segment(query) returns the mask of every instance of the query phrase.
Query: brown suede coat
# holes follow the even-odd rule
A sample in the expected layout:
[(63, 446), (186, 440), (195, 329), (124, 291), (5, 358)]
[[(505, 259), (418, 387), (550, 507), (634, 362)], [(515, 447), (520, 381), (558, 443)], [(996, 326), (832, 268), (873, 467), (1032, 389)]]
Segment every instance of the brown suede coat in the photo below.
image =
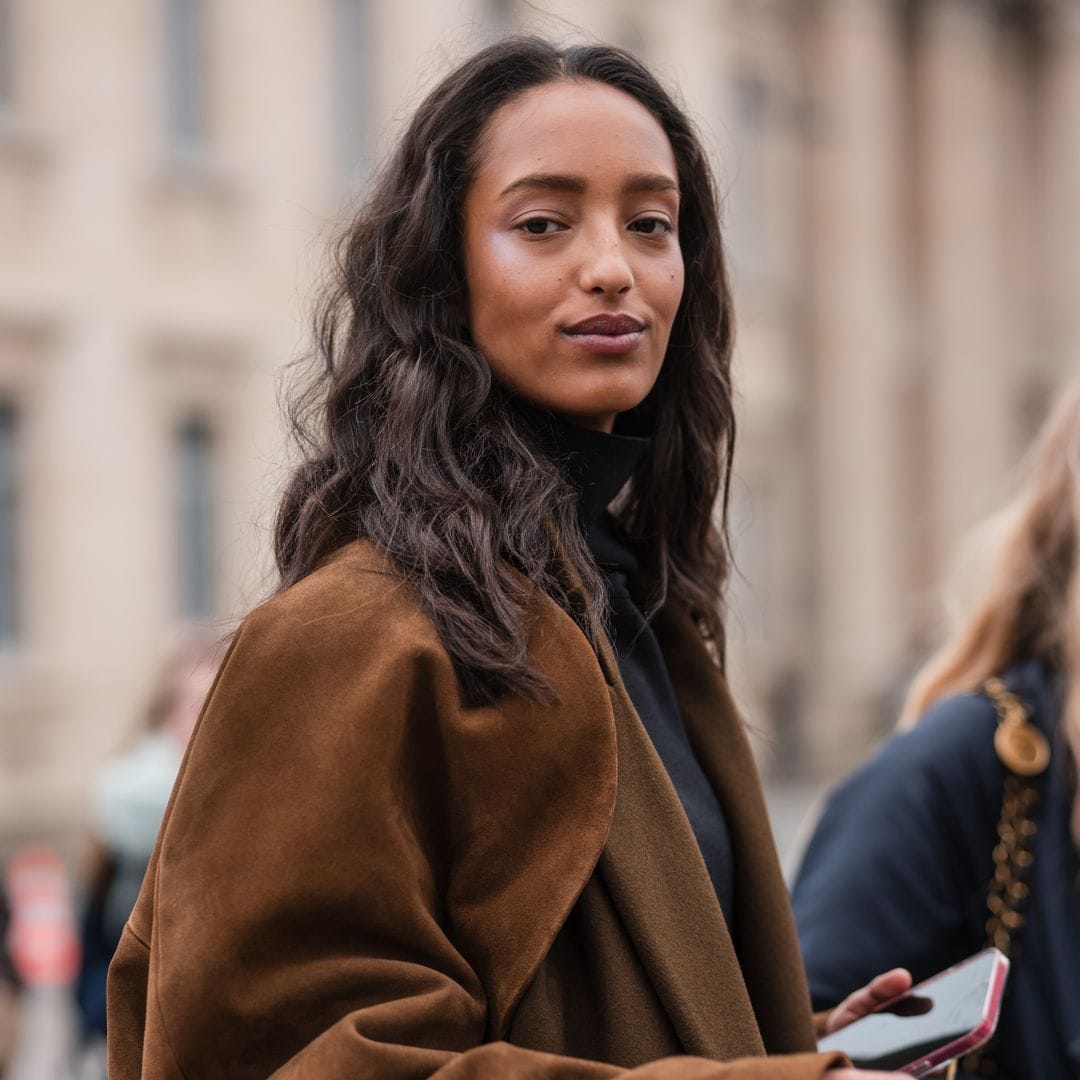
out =
[(142, 891), (109, 974), (110, 1080), (276, 1077), (321, 1080), (593, 1080), (630, 1075), (641, 1080), (812, 1080), (841, 1058), (816, 1054), (806, 984), (753, 760), (723, 681), (688, 619), (669, 609), (655, 622), (688, 730), (727, 815), (736, 857), (737, 956), (687, 819), (606, 652), (599, 659), (573, 621), (544, 597), (537, 598), (530, 648), (561, 696), (555, 707), (508, 699), (492, 709), (464, 707), (450, 660), (408, 586), (372, 546), (357, 542), (299, 584), (252, 613), (240, 629), (209, 697), (170, 802)]

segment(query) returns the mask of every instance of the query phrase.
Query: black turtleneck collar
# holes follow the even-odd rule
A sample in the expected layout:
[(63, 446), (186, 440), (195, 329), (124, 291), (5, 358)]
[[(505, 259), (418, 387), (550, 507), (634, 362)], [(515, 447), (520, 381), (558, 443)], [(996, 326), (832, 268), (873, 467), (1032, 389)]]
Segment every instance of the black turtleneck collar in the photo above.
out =
[(559, 467), (566, 480), (578, 491), (581, 523), (588, 534), (600, 524), (606, 509), (626, 483), (650, 446), (650, 439), (634, 434), (606, 433), (580, 426), (550, 411), (527, 406), (521, 412), (530, 430), (536, 435), (543, 453)]
[(625, 434), (630, 416), (619, 417), (616, 426), (620, 433), (608, 434), (580, 427), (557, 415), (529, 406), (521, 411), (538, 444), (537, 449), (560, 469), (565, 479), (579, 492), (579, 518), (587, 543), (606, 584), (606, 622), (623, 684), (682, 802), (729, 925), (733, 927), (734, 861), (723, 810), (691, 747), (659, 644), (630, 587), (641, 579), (637, 554), (606, 509), (621, 490), (650, 446), (650, 439)]

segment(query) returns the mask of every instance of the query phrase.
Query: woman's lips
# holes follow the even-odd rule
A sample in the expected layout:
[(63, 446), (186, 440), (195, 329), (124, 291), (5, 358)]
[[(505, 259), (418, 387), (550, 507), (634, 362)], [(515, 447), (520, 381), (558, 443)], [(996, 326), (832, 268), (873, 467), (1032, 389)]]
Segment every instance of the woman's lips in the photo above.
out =
[(629, 352), (635, 348), (644, 336), (645, 330), (641, 329), (635, 332), (615, 335), (601, 334), (584, 334), (565, 332), (567, 337), (579, 346), (590, 352), (605, 354), (621, 354)]
[(563, 333), (578, 345), (588, 351), (603, 354), (622, 354), (633, 350), (643, 338), (646, 328), (641, 321), (631, 316), (604, 314), (585, 319), (562, 329)]

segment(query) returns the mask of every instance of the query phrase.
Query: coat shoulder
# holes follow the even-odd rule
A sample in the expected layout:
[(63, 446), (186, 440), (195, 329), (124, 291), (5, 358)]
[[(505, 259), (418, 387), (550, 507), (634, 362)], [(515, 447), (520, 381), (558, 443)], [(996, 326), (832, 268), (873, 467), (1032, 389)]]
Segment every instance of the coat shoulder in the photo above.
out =
[(380, 647), (387, 649), (403, 639), (442, 650), (432, 619), (423, 612), (418, 597), (402, 569), (369, 541), (357, 541), (343, 546), (310, 575), (253, 609), (241, 624), (241, 632), (253, 630), (268, 645), (282, 644), (291, 650), (313, 641), (324, 649), (335, 639), (356, 642), (356, 635), (378, 631)]
[(914, 728), (899, 735), (886, 746), (883, 756), (892, 756), (897, 766), (904, 765), (928, 769), (946, 777), (975, 768), (992, 767), (994, 759), (992, 739), (997, 720), (994, 704), (982, 693), (969, 692), (956, 694), (939, 700), (930, 707)]
[[(950, 694), (937, 700), (927, 709), (915, 727), (887, 743), (880, 756), (890, 766), (919, 768), (945, 782), (955, 783), (974, 774), (982, 777), (997, 790), (1004, 777), (1004, 768), (994, 748), (994, 733), (998, 723), (997, 709), (990, 697), (980, 689)], [(1007, 688), (1019, 698), (1029, 720), (1052, 740), (1060, 704), (1055, 704), (1055, 695), (1059, 689), (1054, 673), (1038, 660), (1022, 660), (1001, 676)]]
[(317, 571), (253, 611), (238, 630), (189, 746), (125, 946), (111, 979), (111, 1008), (126, 1019), (109, 1040), (118, 1076), (290, 1075), (430, 1075), (418, 1066), (498, 1035), (598, 862), (610, 825), (616, 786), (614, 721), (607, 685), (583, 635), (559, 607), (539, 597), (530, 633), (536, 663), (556, 681), (561, 700), (547, 705), (508, 695), (493, 707), (464, 703), (452, 663), (407, 579), (368, 544), (343, 548)]

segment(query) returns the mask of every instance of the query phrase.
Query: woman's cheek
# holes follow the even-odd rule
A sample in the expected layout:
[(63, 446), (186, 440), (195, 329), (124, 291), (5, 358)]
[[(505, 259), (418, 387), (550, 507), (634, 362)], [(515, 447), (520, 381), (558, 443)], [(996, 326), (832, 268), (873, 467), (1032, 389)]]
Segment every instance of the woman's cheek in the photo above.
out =
[(550, 257), (542, 257), (538, 251), (516, 235), (498, 237), (491, 244), (491, 267), (498, 280), (503, 302), (525, 312), (532, 307), (550, 306), (552, 289), (559, 286), (560, 276)]
[(685, 270), (680, 252), (665, 269), (664, 296), (664, 308), (669, 324), (673, 322), (682, 298), (685, 282)]

